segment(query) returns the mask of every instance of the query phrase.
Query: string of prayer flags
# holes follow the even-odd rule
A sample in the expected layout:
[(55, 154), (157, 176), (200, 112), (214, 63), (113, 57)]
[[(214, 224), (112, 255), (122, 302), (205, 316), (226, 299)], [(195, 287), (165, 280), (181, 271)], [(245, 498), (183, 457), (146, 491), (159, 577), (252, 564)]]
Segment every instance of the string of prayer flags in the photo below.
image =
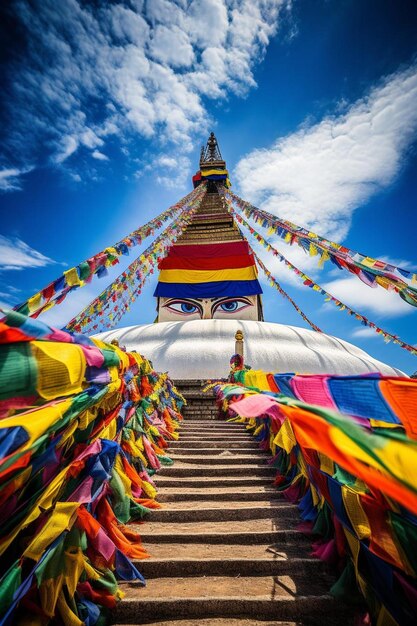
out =
[(200, 205), (205, 193), (205, 187), (202, 192), (193, 202), (188, 209), (183, 211), (174, 225), (169, 225), (140, 256), (97, 297), (65, 326), (66, 330), (87, 333), (96, 333), (102, 330), (113, 328), (127, 311), (140, 293), (149, 275), (153, 273), (155, 267), (166, 255), (171, 247), (189, 224), (193, 215)]
[[(363, 315), (357, 312), (325, 290), (307, 275), (295, 266), (280, 252), (266, 240), (238, 213), (230, 207), (237, 221), (242, 225), (247, 228), (256, 241), (262, 245), (266, 250), (270, 252), (282, 262), (302, 280), (304, 285), (325, 296), (325, 301), (334, 304), (340, 311), (344, 311), (353, 317), (363, 325), (373, 329), (378, 335), (382, 336), (386, 343), (392, 341), (412, 354), (417, 355), (417, 348), (403, 341), (397, 336), (383, 329)], [(278, 284), (276, 280), (258, 257), (256, 257), (259, 264), (268, 277), (270, 284), (276, 288)], [(306, 319), (310, 325), (312, 323)], [(303, 316), (302, 312), (298, 311)]]
[(278, 282), (272, 275), (266, 267), (258, 256), (254, 252), (254, 257), (266, 276), (269, 282), (270, 286), (274, 287), (284, 298), (288, 300), (297, 312), (302, 318), (314, 331), (319, 332), (323, 331), (309, 319), (300, 308), (281, 286)]
[(122, 596), (117, 580), (144, 580), (133, 560), (149, 557), (138, 534), (125, 526), (128, 521), (146, 517), (152, 509), (159, 508), (152, 476), (161, 466), (173, 464), (165, 452), (169, 441), (177, 439), (183, 399), (166, 374), (155, 373), (150, 362), (136, 352), (130, 353), (115, 345), (58, 330), (13, 311), (2, 310), (3, 318), (0, 324), (0, 360), (4, 366), (0, 373), (0, 583), (1, 589), (0, 624), (14, 623), (35, 614), (37, 623), (90, 624), (104, 623)]
[(262, 448), (272, 453), (277, 473), (275, 484), (287, 499), (298, 504), (304, 531), (315, 535), (314, 555), (337, 567), (340, 577), (330, 590), (333, 595), (350, 603), (362, 593), (369, 607), (368, 623), (411, 624), (415, 621), (415, 599), (417, 595), (417, 561), (413, 556), (417, 547), (417, 480), (414, 468), (417, 461), (417, 380), (373, 374), (357, 376), (274, 374), (245, 368), (233, 368), (227, 383), (213, 383), (221, 413), (227, 418), (244, 423)]
[(275, 216), (252, 205), (231, 192), (227, 191), (229, 197), (243, 214), (268, 230), (268, 234), (275, 234), (289, 244), (298, 244), (309, 256), (317, 256), (319, 267), (323, 267), (325, 261), (330, 260), (337, 268), (349, 271), (370, 287), (380, 286), (396, 293), (405, 301), (412, 306), (417, 306), (417, 270), (408, 270), (351, 250), (346, 247), (326, 239), (306, 229)]
[(128, 235), (120, 241), (82, 262), (77, 266), (64, 271), (62, 275), (24, 302), (14, 307), (18, 312), (36, 318), (42, 313), (63, 302), (69, 292), (84, 286), (92, 281), (94, 276), (101, 278), (107, 274), (107, 268), (118, 263), (120, 255), (128, 255), (130, 248), (140, 245), (147, 238), (154, 235), (155, 230), (160, 229), (164, 223), (172, 219), (181, 211), (186, 211), (192, 208), (193, 204), (205, 193), (205, 185), (198, 189), (193, 191), (168, 209)]

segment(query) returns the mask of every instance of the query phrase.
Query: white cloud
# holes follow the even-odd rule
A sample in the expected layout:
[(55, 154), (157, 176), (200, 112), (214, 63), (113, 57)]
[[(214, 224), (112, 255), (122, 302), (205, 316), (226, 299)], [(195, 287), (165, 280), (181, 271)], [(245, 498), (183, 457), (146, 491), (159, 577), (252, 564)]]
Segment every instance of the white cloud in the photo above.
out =
[(101, 152), (97, 150), (94, 150), (91, 155), (94, 159), (105, 161), (108, 161), (109, 159), (106, 155)]
[(31, 267), (43, 267), (49, 264), (54, 264), (56, 262), (30, 247), (28, 244), (17, 238), (8, 238), (0, 235), (0, 270), (20, 270)]
[(365, 313), (369, 311), (381, 317), (395, 317), (412, 313), (416, 310), (400, 298), (398, 294), (394, 292), (390, 292), (379, 286), (372, 289), (363, 283), (355, 276), (340, 279), (329, 282), (322, 285), (323, 289), (355, 310), (359, 313)]
[(351, 336), (354, 338), (376, 338), (379, 336), (378, 335), (373, 328), (367, 327), (362, 326), (362, 327), (356, 329), (352, 331)]
[(73, 136), (64, 136), (61, 140), (57, 151), (53, 157), (54, 163), (61, 164), (68, 158), (76, 151), (79, 145), (79, 141)]
[[(60, 166), (84, 148), (83, 159), (104, 154), (106, 142), (116, 136), (123, 145), (129, 143), (128, 153), (133, 164), (141, 149), (136, 139), (142, 137), (153, 143), (157, 151), (166, 150), (168, 144), (180, 144), (183, 153), (192, 149), (196, 138), (206, 135), (210, 122), (204, 101), (206, 97), (226, 98), (230, 92), (242, 94), (255, 85), (253, 70), (261, 60), (270, 39), (276, 33), (281, 7), (288, 8), (288, 0), (265, 0), (255, 3), (250, 0), (199, 0), (171, 2), (167, 0), (154, 0), (146, 3), (135, 0), (120, 0), (116, 3), (86, 3), (81, 0), (67, 0), (58, 4), (52, 0), (19, 0), (15, 13), (27, 42), (22, 59), (11, 64), (10, 131), (7, 140), (16, 160), (9, 166), (19, 171), (29, 163), (49, 162)], [(16, 176), (9, 175), (8, 190), (17, 185)]]
[(192, 63), (194, 59), (194, 51), (187, 34), (176, 26), (168, 27), (159, 24), (155, 29), (152, 40), (149, 46), (150, 52), (153, 57), (164, 64), (168, 64), (172, 67), (189, 67)]
[[(188, 28), (193, 41), (202, 48), (221, 45), (225, 42), (229, 26), (228, 21), (228, 13), (226, 5), (222, 0), (193, 0), (190, 5), (188, 12)], [(244, 3), (239, 4), (243, 7)]]
[(0, 171), (0, 191), (15, 191), (21, 189), (21, 181), (20, 177), (24, 174), (31, 170), (33, 168), (27, 167), (22, 169), (14, 168), (6, 168)]
[(235, 179), (242, 191), (242, 195), (267, 211), (340, 241), (345, 237), (349, 229), (352, 214), (357, 207), (368, 200), (370, 196), (392, 183), (401, 168), (407, 149), (415, 137), (417, 126), (417, 67), (414, 65), (407, 70), (399, 71), (371, 90), (367, 96), (351, 105), (343, 114), (327, 117), (317, 124), (307, 123), (296, 132), (277, 140), (270, 148), (253, 151), (238, 162), (235, 172)]

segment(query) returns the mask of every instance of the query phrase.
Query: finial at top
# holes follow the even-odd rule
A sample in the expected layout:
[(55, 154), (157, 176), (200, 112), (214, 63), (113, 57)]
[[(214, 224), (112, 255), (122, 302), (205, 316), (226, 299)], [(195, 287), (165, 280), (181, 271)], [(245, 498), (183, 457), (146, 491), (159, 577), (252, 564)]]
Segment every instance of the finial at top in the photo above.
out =
[(222, 161), (222, 157), (220, 151), (217, 140), (213, 132), (212, 131), (205, 147), (203, 146), (201, 151), (200, 164), (205, 163), (218, 161)]

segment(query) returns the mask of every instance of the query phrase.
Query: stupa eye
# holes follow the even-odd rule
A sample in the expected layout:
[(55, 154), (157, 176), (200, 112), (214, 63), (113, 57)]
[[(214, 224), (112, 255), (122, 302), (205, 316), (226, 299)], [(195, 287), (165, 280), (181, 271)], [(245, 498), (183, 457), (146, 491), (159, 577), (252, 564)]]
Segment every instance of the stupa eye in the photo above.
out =
[(198, 309), (199, 308), (189, 303), (183, 303), (179, 306), (181, 307), (181, 311), (187, 313), (193, 313), (197, 311)]
[(167, 309), (184, 315), (191, 315), (197, 313), (202, 313), (199, 307), (191, 302), (185, 301), (177, 301), (175, 302), (170, 302), (168, 306), (166, 306)]
[(251, 304), (244, 300), (236, 299), (231, 299), (220, 303), (215, 310), (221, 310), (224, 312), (233, 313), (239, 311), (244, 308)]

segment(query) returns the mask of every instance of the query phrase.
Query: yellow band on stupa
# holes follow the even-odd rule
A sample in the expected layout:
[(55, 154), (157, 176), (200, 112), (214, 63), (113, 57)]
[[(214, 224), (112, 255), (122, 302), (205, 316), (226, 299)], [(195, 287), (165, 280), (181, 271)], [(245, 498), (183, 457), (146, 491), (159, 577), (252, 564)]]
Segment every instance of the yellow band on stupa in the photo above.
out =
[(255, 265), (245, 268), (213, 270), (161, 270), (159, 278), (159, 282), (168, 283), (199, 283), (225, 281), (238, 281), (253, 280), (257, 278), (257, 273)]

